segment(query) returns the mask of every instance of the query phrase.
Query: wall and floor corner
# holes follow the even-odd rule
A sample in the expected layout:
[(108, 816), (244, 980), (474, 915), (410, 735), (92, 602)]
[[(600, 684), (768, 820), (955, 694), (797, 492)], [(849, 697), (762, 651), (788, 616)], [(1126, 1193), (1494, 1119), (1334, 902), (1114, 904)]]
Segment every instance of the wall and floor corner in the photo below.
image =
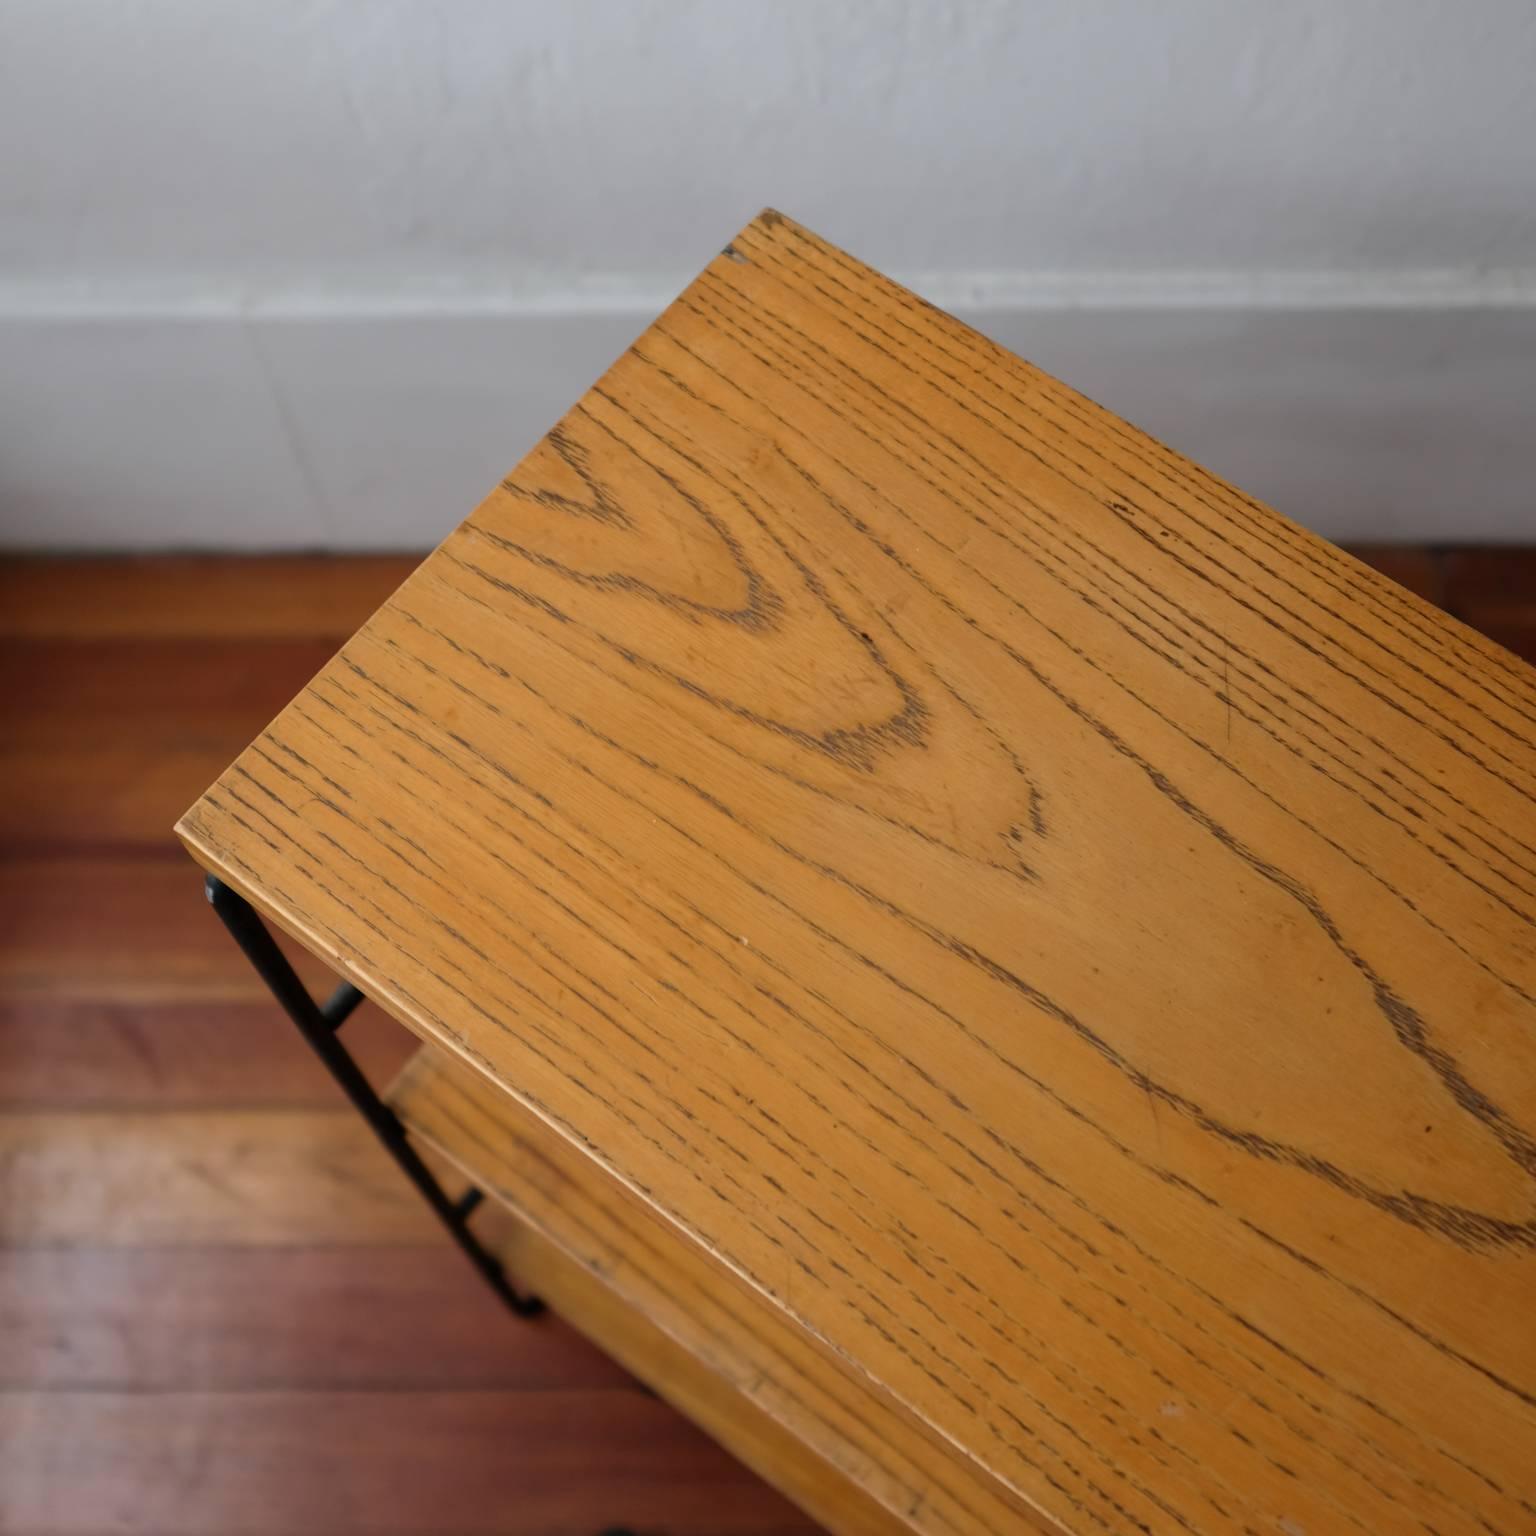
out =
[(186, 0), (59, 7), (17, 0), (0, 28), (0, 399), (0, 543), (44, 548), (382, 548), (427, 546), (463, 515), (758, 205), (769, 201), (1303, 522), (1341, 540), (1522, 540), (1536, 533), (1525, 462), (1536, 411), (1536, 92), (1536, 10), (1512, 0), (1451, 9), (1426, 0), (1280, 7), (1177, 0), (1161, 5), (837, 2), (776, 7), (660, 0), (632, 5), (235, 4), (210, 13)]

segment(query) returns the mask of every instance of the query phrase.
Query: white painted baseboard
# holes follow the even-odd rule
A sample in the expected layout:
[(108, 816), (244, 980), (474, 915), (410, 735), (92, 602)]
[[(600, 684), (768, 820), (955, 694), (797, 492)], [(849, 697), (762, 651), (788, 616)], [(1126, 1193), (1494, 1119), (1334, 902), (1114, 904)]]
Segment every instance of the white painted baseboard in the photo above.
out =
[[(380, 549), (430, 546), (460, 519), (664, 305), (665, 285), (614, 281), (563, 293), (436, 289), (387, 293), (51, 292), (35, 287), (0, 288), (0, 544), (45, 549)], [(1528, 447), (1536, 433), (1536, 282), (1527, 274), (1360, 274), (940, 275), (913, 284), (980, 329), (1316, 530), (1340, 540), (1536, 540)]]

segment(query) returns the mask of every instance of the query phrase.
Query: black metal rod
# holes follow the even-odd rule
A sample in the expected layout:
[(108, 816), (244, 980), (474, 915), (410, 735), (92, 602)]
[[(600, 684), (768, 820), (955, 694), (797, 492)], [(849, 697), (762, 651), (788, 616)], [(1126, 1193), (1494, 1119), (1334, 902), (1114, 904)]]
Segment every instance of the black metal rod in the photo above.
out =
[(340, 982), (322, 1007), (321, 1011), (332, 1030), (337, 1030), (365, 998), (359, 989), (347, 982)]
[(485, 1248), (468, 1224), (468, 1216), (479, 1202), (477, 1190), (457, 1202), (448, 1195), (412, 1145), (402, 1122), (378, 1095), (336, 1035), (341, 1024), (363, 998), (356, 988), (343, 982), (324, 1007), (314, 1001), (253, 907), (217, 877), (208, 875), (205, 886), (208, 901), (271, 992), (373, 1132), (497, 1295), (518, 1315), (531, 1317), (544, 1309), (539, 1299), (522, 1295), (511, 1285), (499, 1261)]

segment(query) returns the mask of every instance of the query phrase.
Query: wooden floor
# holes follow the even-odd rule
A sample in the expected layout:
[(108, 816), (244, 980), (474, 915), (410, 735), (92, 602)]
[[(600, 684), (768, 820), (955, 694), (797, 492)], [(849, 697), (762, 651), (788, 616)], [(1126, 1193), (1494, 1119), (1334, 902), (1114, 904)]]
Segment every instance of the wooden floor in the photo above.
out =
[[(808, 1533), (804, 1518), (552, 1318), (524, 1324), (502, 1313), (451, 1249), (269, 1002), (202, 902), (199, 877), (169, 833), (173, 819), (399, 581), (409, 560), (214, 560), (0, 563), (0, 1533), (70, 1533), (528, 1533), (581, 1536), (621, 1524), (646, 1533)], [(1373, 564), (1536, 661), (1536, 551), (1367, 551)], [(378, 1077), (404, 1059), (404, 1034), (366, 1008), (347, 1029), (354, 1048)]]

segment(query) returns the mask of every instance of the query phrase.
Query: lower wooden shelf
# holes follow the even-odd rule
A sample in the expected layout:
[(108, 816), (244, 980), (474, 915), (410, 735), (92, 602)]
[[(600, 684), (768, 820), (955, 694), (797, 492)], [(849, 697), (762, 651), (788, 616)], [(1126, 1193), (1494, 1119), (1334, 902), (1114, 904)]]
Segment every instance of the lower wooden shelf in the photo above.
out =
[(614, 1186), (611, 1179), (470, 1068), (428, 1046), (415, 1055), (387, 1097), (413, 1136), (472, 1180), (493, 1202), (494, 1243), (511, 1275), (838, 1536), (1017, 1530), (1035, 1524), (1029, 1511), (1000, 1489), (967, 1479), (943, 1447), (895, 1406), (870, 1400), (777, 1308), (755, 1298), (689, 1241)]

